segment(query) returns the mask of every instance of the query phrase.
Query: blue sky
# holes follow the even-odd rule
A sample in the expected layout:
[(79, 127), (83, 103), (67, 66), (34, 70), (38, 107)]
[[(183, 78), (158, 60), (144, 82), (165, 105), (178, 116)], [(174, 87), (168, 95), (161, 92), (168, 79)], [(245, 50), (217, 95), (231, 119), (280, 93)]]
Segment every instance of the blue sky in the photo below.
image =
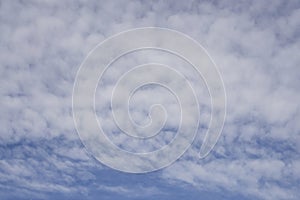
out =
[[(300, 39), (300, 4), (298, 0), (250, 1), (69, 1), (7, 1), (0, 1), (0, 112), (0, 199), (161, 199), (299, 199), (300, 173), (300, 95), (299, 91), (300, 79)], [(72, 89), (78, 68), (91, 49), (109, 36), (129, 29), (153, 26), (168, 28), (183, 32), (198, 41), (209, 53), (220, 70), (226, 88), (227, 100), (227, 117), (222, 134), (213, 151), (204, 159), (199, 159), (198, 154), (209, 119), (209, 99), (203, 83), (192, 81), (196, 86), (198, 95), (201, 99), (201, 116), (200, 133), (188, 151), (177, 161), (167, 168), (154, 172), (143, 174), (129, 174), (110, 169), (99, 162), (86, 151), (76, 131), (72, 116)], [(146, 56), (143, 52), (130, 59), (148, 61), (153, 58), (160, 60), (162, 53), (149, 52), (151, 56)], [(120, 72), (113, 69), (108, 72), (107, 83), (115, 80)], [(133, 145), (140, 150), (154, 147), (133, 143), (126, 143), (125, 149)], [(121, 145), (124, 138), (112, 135), (112, 139)], [(121, 65), (135, 63), (126, 57), (122, 60)], [(165, 92), (153, 89), (157, 97), (164, 97)], [(97, 97), (105, 98), (106, 90), (100, 90)], [(105, 125), (105, 130), (114, 132), (108, 121)], [(103, 105), (98, 100), (100, 116)], [(143, 102), (144, 98), (136, 99), (137, 103)], [(133, 108), (139, 108), (145, 104), (138, 104)], [(191, 73), (184, 66), (185, 74)], [(169, 129), (171, 135), (174, 129)]]

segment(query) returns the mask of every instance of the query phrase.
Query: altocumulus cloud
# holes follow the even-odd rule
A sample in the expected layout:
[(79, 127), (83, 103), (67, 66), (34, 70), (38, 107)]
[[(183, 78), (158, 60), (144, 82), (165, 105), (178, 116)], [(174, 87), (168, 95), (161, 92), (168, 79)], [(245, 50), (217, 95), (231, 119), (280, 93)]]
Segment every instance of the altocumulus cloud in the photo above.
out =
[[(300, 172), (300, 124), (299, 95), (300, 59), (299, 55), (300, 49), (300, 5), (299, 1), (274, 1), (88, 1), (1, 1), (0, 6), (0, 77), (0, 96), (1, 102), (0, 129), (0, 199), (36, 197), (48, 199), (52, 193), (89, 195), (90, 188), (99, 189), (99, 196), (112, 192), (134, 197), (162, 194), (156, 186), (156, 182), (152, 180), (152, 185), (142, 186), (131, 186), (114, 176), (112, 182), (99, 178), (99, 173), (109, 170), (92, 159), (85, 151), (76, 133), (72, 118), (71, 98), (73, 84), (78, 67), (84, 58), (91, 49), (110, 35), (132, 28), (148, 26), (156, 26), (169, 28), (184, 32), (199, 41), (208, 51), (220, 69), (226, 87), (228, 102), (227, 117), (223, 133), (212, 154), (202, 160), (198, 159), (197, 154), (203, 135), (199, 136), (192, 148), (178, 161), (171, 166), (157, 173), (158, 178), (168, 184), (183, 188), (187, 185), (197, 191), (227, 192), (262, 199), (299, 199)], [(155, 92), (162, 98), (165, 91), (155, 90), (136, 95), (137, 109), (145, 99), (144, 95), (148, 92)], [(134, 149), (150, 149), (154, 147), (138, 143), (133, 143)], [(209, 111), (203, 102), (203, 120), (207, 122)], [(169, 139), (168, 133), (165, 137), (153, 144), (157, 147)], [(110, 136), (119, 144), (128, 139), (118, 136)], [(139, 120), (143, 114), (136, 109), (133, 116)], [(169, 104), (172, 113), (172, 99), (161, 98)], [(114, 78), (118, 72), (111, 71), (111, 78), (108, 82)], [(113, 129), (107, 121), (105, 128), (109, 131)], [(172, 136), (172, 120), (168, 132)], [(199, 88), (199, 96), (206, 93)], [(154, 52), (150, 58), (157, 58)], [(208, 102), (207, 97), (203, 97), (204, 102)]]

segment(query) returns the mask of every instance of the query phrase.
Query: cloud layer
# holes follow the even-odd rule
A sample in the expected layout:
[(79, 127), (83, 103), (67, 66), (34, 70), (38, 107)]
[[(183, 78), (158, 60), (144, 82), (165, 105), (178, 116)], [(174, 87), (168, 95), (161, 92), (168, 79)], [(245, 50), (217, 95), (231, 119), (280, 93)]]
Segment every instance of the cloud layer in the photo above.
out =
[[(111, 35), (132, 28), (148, 26), (156, 26), (174, 29), (190, 35), (204, 46), (213, 58), (220, 70), (226, 87), (228, 102), (227, 118), (223, 133), (213, 153), (203, 160), (199, 160), (197, 156), (204, 134), (200, 134), (190, 150), (177, 162), (170, 167), (158, 173), (160, 179), (169, 184), (190, 184), (198, 191), (226, 191), (263, 199), (299, 199), (300, 165), (300, 124), (299, 91), (300, 63), (299, 50), (300, 5), (298, 1), (265, 1), (242, 1), (238, 3), (231, 1), (153, 1), (91, 1), (87, 4), (83, 1), (1, 1), (0, 6), (0, 62), (0, 86), (1, 111), (0, 122), (0, 197), (7, 199), (13, 195), (19, 198), (25, 197), (49, 198), (49, 193), (60, 192), (64, 194), (77, 193), (79, 189), (83, 195), (88, 194), (92, 184), (101, 191), (119, 191), (131, 194), (130, 185), (119, 185), (115, 188), (97, 178), (95, 169), (100, 170), (104, 167), (88, 156), (80, 142), (73, 124), (71, 102), (72, 88), (76, 73), (81, 62), (93, 47)], [(197, 95), (203, 99), (203, 108), (201, 129), (206, 130), (210, 110), (206, 104), (210, 102), (202, 84)], [(127, 148), (147, 150), (154, 147), (132, 143)], [(136, 96), (135, 103), (143, 109), (144, 93)], [(149, 57), (143, 56), (141, 52), (137, 57), (146, 59), (162, 59), (154, 53)], [(160, 193), (155, 186), (144, 189), (145, 193)], [(135, 58), (125, 58), (124, 63), (136, 63)], [(139, 119), (145, 114), (136, 112), (133, 117)], [(120, 145), (125, 139), (112, 136)], [(121, 72), (111, 70), (111, 78)], [(192, 72), (184, 68), (183, 72), (187, 74)], [(164, 94), (159, 90), (153, 90), (158, 94)]]

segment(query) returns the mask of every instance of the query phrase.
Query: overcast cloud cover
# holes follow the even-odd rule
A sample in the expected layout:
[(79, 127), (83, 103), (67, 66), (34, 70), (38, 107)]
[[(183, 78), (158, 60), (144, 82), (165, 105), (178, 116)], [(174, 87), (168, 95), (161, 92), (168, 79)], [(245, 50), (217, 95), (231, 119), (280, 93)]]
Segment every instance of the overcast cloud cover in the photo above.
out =
[[(300, 199), (300, 109), (299, 105), (300, 99), (300, 55), (300, 4), (299, 0), (248, 1), (79, 1), (4, 1), (0, 2), (0, 112), (0, 199), (155, 199)], [(202, 44), (214, 59), (223, 77), (227, 94), (227, 117), (222, 135), (213, 152), (206, 159), (199, 160), (197, 156), (203, 135), (199, 137), (188, 152), (171, 166), (160, 171), (142, 175), (126, 174), (112, 170), (102, 165), (86, 152), (76, 132), (72, 117), (72, 89), (78, 67), (91, 49), (106, 38), (127, 29), (154, 26), (176, 29), (192, 37)], [(148, 150), (153, 147), (134, 143), (136, 149)], [(110, 136), (118, 143), (127, 139)], [(136, 96), (136, 103), (143, 102), (143, 96)], [(205, 108), (201, 118), (207, 121)], [(154, 90), (159, 97), (164, 91)], [(135, 113), (136, 119), (140, 118), (139, 113)], [(169, 138), (163, 138), (162, 143), (166, 142)], [(117, 72), (111, 71), (111, 78)], [(199, 95), (206, 93), (199, 89)], [(154, 52), (150, 58), (156, 58)]]

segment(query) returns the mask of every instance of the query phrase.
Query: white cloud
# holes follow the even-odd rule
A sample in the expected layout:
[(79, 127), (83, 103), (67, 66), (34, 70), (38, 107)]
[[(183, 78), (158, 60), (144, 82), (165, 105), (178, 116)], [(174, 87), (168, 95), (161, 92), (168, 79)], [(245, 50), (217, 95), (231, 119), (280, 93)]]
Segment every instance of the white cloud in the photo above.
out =
[(132, 198), (135, 197), (144, 197), (158, 195), (164, 194), (157, 188), (155, 187), (147, 187), (141, 186), (132, 188), (120, 186), (107, 186), (101, 185), (103, 186), (99, 186), (98, 189), (101, 190), (117, 193), (118, 194), (127, 196)]
[[(55, 149), (48, 153), (42, 148), (37, 150), (29, 148), (27, 156), (20, 154), (15, 146), (8, 146), (28, 141), (35, 143), (46, 140), (52, 143), (56, 138), (64, 138), (71, 142), (78, 139), (74, 128), (71, 109), (71, 96), (73, 83), (77, 69), (88, 52), (97, 44), (108, 36), (130, 28), (145, 26), (158, 26), (172, 28), (188, 34), (204, 45), (219, 67), (223, 77), (227, 91), (228, 103), (228, 115), (223, 134), (213, 154), (202, 161), (198, 161), (196, 155), (197, 144), (186, 156), (169, 168), (163, 171), (163, 177), (167, 180), (180, 180), (191, 184), (199, 190), (207, 189), (214, 190), (221, 188), (246, 195), (250, 194), (265, 199), (299, 199), (299, 193), (296, 189), (299, 185), (299, 151), (300, 145), (299, 128), (299, 78), (300, 74), (299, 39), (299, 3), (295, 1), (278, 1), (269, 1), (240, 2), (208, 2), (186, 1), (167, 2), (113, 1), (84, 3), (67, 1), (39, 1), (22, 3), (17, 1), (2, 1), (0, 7), (1, 38), (0, 53), (0, 96), (1, 104), (0, 127), (1, 159), (0, 172), (1, 180), (12, 181), (15, 186), (24, 185), (24, 188), (43, 191), (73, 191), (67, 184), (71, 179), (78, 167), (82, 170), (91, 164), (82, 147), (72, 147), (54, 142)], [(49, 176), (58, 177), (57, 167), (68, 173), (64, 176), (65, 182), (55, 185), (55, 181)], [(197, 88), (205, 106), (209, 101), (202, 85)], [(40, 156), (45, 156), (56, 167), (48, 168), (48, 162), (38, 162)], [(132, 142), (134, 148), (147, 150), (153, 147)], [(37, 186), (42, 183), (40, 177), (48, 173), (46, 185)], [(149, 57), (139, 55), (145, 59), (164, 59), (154, 54)], [(119, 72), (112, 69), (111, 74), (113, 78)], [(14, 187), (1, 182), (0, 187)], [(123, 58), (130, 64), (138, 61)], [(207, 109), (203, 115), (203, 120), (207, 121)], [(114, 139), (122, 144), (123, 137)], [(65, 157), (68, 161), (59, 160), (59, 156)], [(92, 173), (86, 172), (88, 177), (93, 178)], [(128, 191), (121, 186), (119, 191)], [(32, 183), (28, 182), (28, 177), (33, 179)], [(112, 124), (106, 123), (107, 127), (111, 128)], [(34, 169), (40, 169), (39, 175)], [(202, 135), (196, 142), (201, 142)], [(187, 70), (186, 75), (193, 74)], [(142, 95), (140, 101), (145, 100)]]

